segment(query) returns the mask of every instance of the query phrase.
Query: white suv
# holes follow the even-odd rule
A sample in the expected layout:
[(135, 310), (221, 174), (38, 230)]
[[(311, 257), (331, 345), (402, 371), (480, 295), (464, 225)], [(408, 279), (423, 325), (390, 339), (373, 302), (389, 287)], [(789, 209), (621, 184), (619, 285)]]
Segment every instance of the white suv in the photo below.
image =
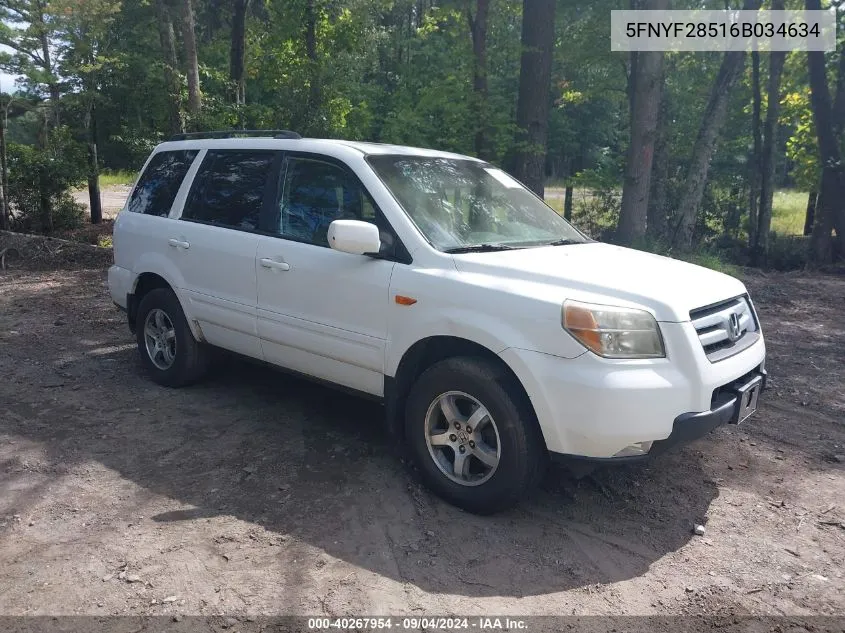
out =
[(254, 135), (240, 132), (185, 135), (155, 148), (114, 226), (114, 263), (108, 277), (112, 300), (127, 312), (143, 361), (156, 383), (183, 386), (202, 377), (212, 345), (384, 400), (388, 427), (407, 447), (427, 484), (450, 502), (474, 512), (492, 512), (515, 504), (538, 479), (549, 456), (577, 464), (641, 459), (726, 423), (739, 423), (754, 410), (765, 380), (765, 348), (757, 316), (741, 281), (688, 263), (589, 240), (504, 171), (474, 158), (431, 150), (336, 140), (305, 139), (294, 133)]

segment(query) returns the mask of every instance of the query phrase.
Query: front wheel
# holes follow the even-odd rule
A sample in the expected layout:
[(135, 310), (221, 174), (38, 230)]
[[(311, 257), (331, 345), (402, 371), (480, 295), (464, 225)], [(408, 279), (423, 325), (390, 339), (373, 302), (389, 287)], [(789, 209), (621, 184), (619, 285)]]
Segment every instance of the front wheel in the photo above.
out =
[(407, 403), (405, 433), (413, 458), (428, 486), (451, 503), (474, 513), (489, 514), (515, 505), (540, 479), (546, 460), (546, 452), (536, 419), (526, 398), (513, 377), (503, 368), (478, 358), (451, 358), (437, 363), (424, 372), (412, 387)]

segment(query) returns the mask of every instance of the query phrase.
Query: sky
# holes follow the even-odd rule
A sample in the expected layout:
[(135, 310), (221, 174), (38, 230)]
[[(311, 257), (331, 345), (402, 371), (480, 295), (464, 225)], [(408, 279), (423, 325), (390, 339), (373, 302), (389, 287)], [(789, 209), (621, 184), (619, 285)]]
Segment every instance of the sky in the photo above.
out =
[(16, 77), (15, 75), (11, 75), (0, 71), (0, 92), (8, 93), (14, 91), (14, 84)]
[[(0, 72), (0, 92), (4, 92), (8, 93), (14, 91), (14, 83), (17, 76), (8, 74), (4, 72)], [(11, 48), (5, 45), (0, 44), (0, 51), (5, 52), (13, 52)]]

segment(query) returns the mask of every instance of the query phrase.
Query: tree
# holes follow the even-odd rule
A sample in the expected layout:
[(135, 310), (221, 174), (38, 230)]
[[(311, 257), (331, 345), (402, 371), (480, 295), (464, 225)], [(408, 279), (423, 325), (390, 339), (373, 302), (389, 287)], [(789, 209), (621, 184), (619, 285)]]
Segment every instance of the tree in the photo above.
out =
[[(845, 171), (839, 146), (839, 138), (843, 123), (834, 119), (834, 109), (832, 105), (827, 80), (824, 53), (820, 51), (809, 51), (807, 55), (812, 111), (818, 142), (822, 172), (820, 191), (815, 211), (815, 220), (811, 237), (811, 261), (816, 264), (828, 263), (832, 258), (832, 230), (838, 222), (840, 229), (845, 225), (842, 217), (845, 213)], [(845, 63), (842, 59), (845, 55), (845, 49), (839, 51), (840, 58), (838, 84), (845, 82)], [(806, 10), (819, 10), (819, 0), (806, 0)]]
[(102, 214), (99, 184), (98, 136), (97, 129), (97, 103), (102, 73), (118, 60), (110, 56), (110, 35), (109, 26), (120, 9), (120, 0), (87, 0), (84, 4), (73, 0), (52, 0), (50, 8), (53, 13), (52, 18), (58, 26), (61, 73), (78, 91), (83, 103), (84, 114), (83, 119), (87, 137), (88, 181), (91, 221), (95, 225), (102, 221)]
[(818, 197), (818, 191), (813, 189), (808, 194), (808, 200), (805, 213), (805, 221), (802, 236), (810, 236), (814, 225), (815, 213)]
[(488, 147), (488, 114), (487, 47), (487, 37), (489, 6), (489, 0), (476, 0), (476, 7), (474, 16), (468, 5), (467, 13), (473, 49), (473, 88), (475, 95), (478, 118), (477, 129), (475, 136), (475, 150), (478, 157), (486, 160), (490, 159), (490, 151)]
[[(725, 53), (709, 97), (693, 148), (679, 205), (680, 219), (675, 230), (673, 242), (682, 248), (688, 249), (692, 246), (694, 230), (706, 184), (711, 160), (717, 145), (726, 114), (730, 94), (735, 82), (742, 72), (745, 55), (744, 51), (730, 51)], [(745, 0), (742, 10), (758, 10), (760, 5), (760, 0)]]
[[(775, 51), (770, 53), (766, 119), (764, 125), (764, 142), (762, 147), (759, 215), (756, 242), (751, 254), (755, 264), (766, 264), (768, 259), (769, 243), (769, 234), (771, 226), (774, 186), (775, 156), (779, 115), (781, 78), (786, 56), (784, 51)], [(784, 6), (782, 0), (773, 0), (772, 4), (773, 10), (783, 10)]]
[(12, 96), (3, 93), (0, 97), (2, 101), (2, 112), (0, 112), (0, 227), (4, 230), (9, 230), (11, 217), (8, 199), (8, 181), (7, 152), (6, 131), (8, 127), (8, 113), (12, 100)]
[(517, 132), (514, 175), (541, 197), (544, 193), (545, 163), (548, 129), (552, 52), (554, 44), (554, 28), (555, 0), (523, 0), (523, 17), (521, 35), (522, 48), (516, 118)]
[(235, 87), (235, 103), (239, 105), (245, 104), (245, 62), (246, 40), (246, 14), (251, 0), (234, 0), (231, 34), (230, 61), (230, 78)]
[(182, 116), (181, 82), (178, 70), (178, 62), (173, 23), (166, 0), (155, 0), (155, 9), (163, 62), (164, 77), (168, 95), (168, 107), (170, 134), (177, 134), (184, 131)]
[(762, 124), (761, 120), (762, 100), (762, 95), (760, 73), (760, 52), (754, 49), (751, 54), (752, 58), (752, 72), (751, 76), (752, 88), (752, 131), (753, 147), (749, 162), (749, 248), (753, 253), (757, 247), (757, 233), (759, 220), (758, 207), (759, 203), (762, 147)]
[(199, 75), (197, 48), (194, 25), (194, 15), (191, 0), (182, 0), (181, 26), (187, 75), (188, 95), (188, 110), (194, 120), (193, 126), (197, 125), (195, 119), (199, 115), (202, 105), (202, 98)]
[[(669, 98), (666, 90), (662, 89), (654, 146), (654, 156), (651, 169), (651, 178), (647, 212), (646, 235), (656, 241), (663, 241), (666, 236), (667, 223), (666, 210), (668, 191), (669, 167), (670, 158), (669, 153)], [(661, 81), (665, 83), (665, 75)]]
[(306, 0), (304, 39), (305, 43), (305, 50), (309, 68), (309, 92), (308, 96), (309, 116), (309, 126), (315, 128), (322, 128), (317, 114), (322, 104), (321, 89), (320, 64), (317, 53), (317, 27), (318, 11), (315, 0)]
[[(631, 71), (630, 102), (631, 138), (625, 172), (617, 238), (620, 243), (629, 245), (643, 238), (646, 232), (651, 176), (663, 80), (663, 52), (639, 52), (632, 58)], [(641, 8), (661, 11), (668, 9), (668, 0), (652, 0), (645, 3)]]
[[(680, 217), (673, 240), (676, 245), (687, 249), (692, 246), (694, 230), (707, 180), (710, 163), (718, 142), (721, 129), (725, 119), (729, 96), (734, 83), (741, 74), (745, 55), (744, 51), (730, 51), (725, 53), (719, 71), (712, 87), (692, 152), (685, 182), (679, 205)], [(743, 10), (755, 10), (759, 8), (760, 0), (745, 0)]]
[[(780, 106), (780, 128), (784, 132), (785, 139), (783, 143), (777, 143), (785, 148), (784, 176), (788, 177), (790, 185), (800, 191), (808, 191), (808, 195), (804, 221), (803, 235), (810, 236), (814, 222), (816, 204), (821, 178), (821, 167), (819, 163), (817, 138), (813, 118), (808, 81), (806, 54), (797, 52), (787, 55), (782, 81), (782, 96)], [(753, 249), (753, 242), (748, 246)]]
[(14, 74), (21, 74), (33, 85), (45, 85), (50, 99), (51, 119), (53, 127), (60, 124), (60, 86), (51, 49), (54, 45), (55, 32), (47, 18), (48, 4), (47, 0), (0, 0), (0, 44), (7, 46), (15, 52), (11, 55), (5, 54), (0, 58), (0, 67)]

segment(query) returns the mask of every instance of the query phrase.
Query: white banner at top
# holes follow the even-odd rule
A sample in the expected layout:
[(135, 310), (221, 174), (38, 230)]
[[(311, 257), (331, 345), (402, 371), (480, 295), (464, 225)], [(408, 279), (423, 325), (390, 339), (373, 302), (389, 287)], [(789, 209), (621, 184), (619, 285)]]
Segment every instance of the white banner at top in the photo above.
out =
[(720, 52), (757, 50), (766, 52), (799, 50), (810, 51), (834, 51), (836, 46), (836, 15), (834, 9), (818, 11), (790, 10), (783, 11), (715, 10), (617, 10), (611, 11), (611, 51), (716, 51)]

